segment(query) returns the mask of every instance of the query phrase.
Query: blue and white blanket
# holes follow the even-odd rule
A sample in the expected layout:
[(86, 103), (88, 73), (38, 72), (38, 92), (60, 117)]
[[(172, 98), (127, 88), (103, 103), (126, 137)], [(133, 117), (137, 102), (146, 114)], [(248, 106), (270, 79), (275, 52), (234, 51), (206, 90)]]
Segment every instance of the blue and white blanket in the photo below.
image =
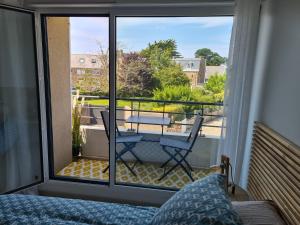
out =
[(91, 201), (68, 199), (52, 197), (35, 196), (10, 194), (11, 195), (0, 195), (0, 224), (35, 224), (48, 225), (53, 224), (57, 225), (82, 224), (115, 225), (145, 225), (150, 224), (152, 219), (158, 208), (150, 207), (146, 207), (109, 203)]

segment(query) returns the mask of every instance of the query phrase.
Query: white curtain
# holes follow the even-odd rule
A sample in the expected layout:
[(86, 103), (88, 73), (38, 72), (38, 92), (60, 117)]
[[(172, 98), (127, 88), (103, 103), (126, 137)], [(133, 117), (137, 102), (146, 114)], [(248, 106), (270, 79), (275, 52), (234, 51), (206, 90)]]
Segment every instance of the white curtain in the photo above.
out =
[(218, 160), (222, 154), (224, 154), (230, 157), (231, 162), (233, 169), (233, 177), (236, 183), (239, 183), (242, 165), (247, 133), (251, 91), (253, 78), (255, 55), (258, 31), (261, 0), (236, 0), (234, 22), (229, 55), (227, 75), (227, 82), (225, 90), (224, 109), (224, 114), (225, 116), (223, 121), (222, 136), (220, 142), (218, 154)]

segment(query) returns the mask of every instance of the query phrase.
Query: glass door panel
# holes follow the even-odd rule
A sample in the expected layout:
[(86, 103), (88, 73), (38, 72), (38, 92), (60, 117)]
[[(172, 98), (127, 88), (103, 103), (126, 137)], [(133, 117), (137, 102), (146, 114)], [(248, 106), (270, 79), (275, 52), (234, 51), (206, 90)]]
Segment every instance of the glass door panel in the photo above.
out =
[(0, 6), (0, 193), (8, 192), (43, 181), (42, 169), (40, 119), (38, 81), (35, 42), (34, 17), (32, 13), (9, 9)]
[[(209, 167), (216, 154), (221, 129), (223, 113), (222, 106), (224, 95), (224, 87), (226, 76), (226, 57), (228, 53), (233, 17), (117, 17), (116, 39), (118, 44), (117, 55), (117, 98), (116, 121), (121, 132), (116, 145), (116, 150), (119, 155), (116, 162), (116, 183), (172, 189), (179, 189), (193, 180), (203, 177), (215, 171)], [(193, 142), (189, 137), (198, 113), (204, 118), (204, 122)], [(189, 146), (186, 150), (184, 145)]]
[(48, 16), (44, 18), (47, 36), (49, 79), (51, 96), (52, 134), (52, 174), (56, 178), (102, 182), (108, 182), (109, 178), (109, 147), (107, 135), (102, 116), (102, 111), (108, 111), (109, 107), (109, 85), (108, 24), (109, 22), (108, 17), (80, 16), (81, 17), (73, 16)]

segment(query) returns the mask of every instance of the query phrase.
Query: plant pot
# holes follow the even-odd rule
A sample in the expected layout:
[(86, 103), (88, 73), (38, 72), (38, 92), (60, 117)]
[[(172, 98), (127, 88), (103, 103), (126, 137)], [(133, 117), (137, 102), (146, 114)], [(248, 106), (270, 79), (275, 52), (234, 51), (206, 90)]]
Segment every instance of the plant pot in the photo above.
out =
[(73, 145), (72, 150), (73, 157), (75, 157), (79, 156), (79, 153), (81, 153), (81, 146), (74, 146)]

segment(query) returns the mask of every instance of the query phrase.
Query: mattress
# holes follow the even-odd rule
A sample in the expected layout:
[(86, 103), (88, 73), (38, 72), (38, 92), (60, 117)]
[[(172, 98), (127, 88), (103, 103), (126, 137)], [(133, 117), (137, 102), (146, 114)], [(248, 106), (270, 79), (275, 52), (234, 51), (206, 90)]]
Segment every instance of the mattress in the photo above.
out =
[(269, 201), (246, 201), (244, 202), (232, 202), (234, 209), (240, 216), (244, 225), (286, 225), (279, 211), (273, 202)]

